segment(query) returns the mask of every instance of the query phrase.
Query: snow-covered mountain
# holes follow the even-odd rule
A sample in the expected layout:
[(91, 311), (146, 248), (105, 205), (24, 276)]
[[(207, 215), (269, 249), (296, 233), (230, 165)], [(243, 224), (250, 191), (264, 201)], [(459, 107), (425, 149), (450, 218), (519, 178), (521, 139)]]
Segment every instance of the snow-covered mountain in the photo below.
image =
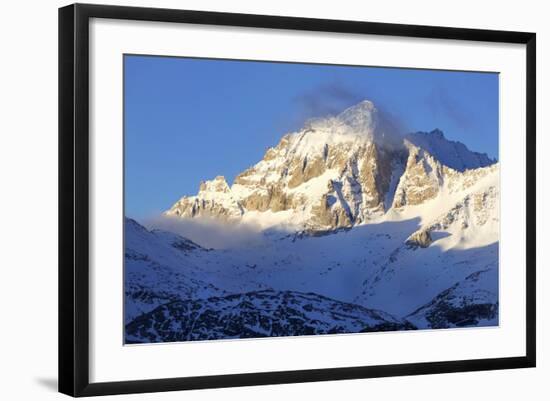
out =
[(201, 183), (197, 196), (184, 196), (167, 211), (165, 215), (186, 218), (210, 217), (256, 223), (264, 227), (278, 227), (293, 230), (319, 231), (354, 226), (378, 219), (391, 209), (420, 204), (438, 196), (448, 181), (453, 180), (457, 173), (494, 164), (486, 155), (469, 151), (463, 144), (447, 140), (438, 129), (428, 134), (418, 133), (402, 137), (392, 123), (369, 101), (364, 101), (333, 117), (312, 120), (300, 131), (285, 135), (275, 147), (269, 149), (258, 163), (238, 175), (230, 187), (222, 175)]
[(153, 342), (272, 337), (323, 334), (407, 330), (415, 327), (405, 320), (397, 318), (381, 311), (371, 310), (358, 305), (341, 302), (317, 294), (286, 291), (266, 290), (206, 299), (175, 301), (160, 306), (148, 313), (142, 315), (126, 326), (126, 342)]
[(285, 135), (277, 145), (266, 152), (262, 160), (239, 175), (230, 187), (222, 176), (202, 183), (198, 195), (182, 197), (164, 216), (183, 225), (202, 220), (214, 220), (231, 231), (234, 224), (254, 223), (260, 239), (245, 246), (212, 249), (170, 232), (146, 228), (126, 218), (125, 235), (126, 341), (131, 342), (150, 342), (370, 331), (498, 325), (499, 164), (485, 155), (468, 150), (463, 144), (447, 140), (439, 130), (401, 136), (387, 118), (370, 101), (364, 101), (337, 116), (309, 121), (301, 131)]

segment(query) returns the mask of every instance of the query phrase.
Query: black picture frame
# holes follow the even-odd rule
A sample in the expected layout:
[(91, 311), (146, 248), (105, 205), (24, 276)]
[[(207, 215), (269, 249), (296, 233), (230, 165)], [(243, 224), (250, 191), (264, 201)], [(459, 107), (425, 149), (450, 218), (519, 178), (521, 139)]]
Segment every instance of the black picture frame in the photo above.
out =
[[(76, 4), (59, 8), (59, 391), (72, 396), (84, 396), (180, 390), (366, 378), (535, 367), (536, 362), (536, 251), (535, 148), (536, 142), (536, 34), (532, 33), (410, 25), (210, 12), (98, 5)], [(526, 48), (526, 148), (527, 152), (526, 233), (526, 355), (516, 357), (386, 365), (222, 375), (95, 383), (89, 382), (89, 193), (89, 70), (89, 22), (91, 18), (151, 21), (259, 28), (267, 28), (344, 33), (524, 44)]]

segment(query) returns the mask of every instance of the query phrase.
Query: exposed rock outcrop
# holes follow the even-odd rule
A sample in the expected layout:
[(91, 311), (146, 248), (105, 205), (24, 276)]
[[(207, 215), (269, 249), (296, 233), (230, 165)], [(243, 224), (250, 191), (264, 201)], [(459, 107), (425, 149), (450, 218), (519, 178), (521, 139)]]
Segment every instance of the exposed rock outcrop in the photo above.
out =
[(174, 216), (191, 218), (198, 217), (211, 217), (223, 219), (228, 219), (241, 217), (244, 211), (238, 199), (231, 194), (231, 190), (223, 176), (216, 176), (213, 180), (201, 182), (197, 196), (185, 196), (175, 203), (167, 213)]
[(416, 232), (411, 235), (405, 242), (406, 245), (413, 248), (419, 247), (424, 248), (428, 247), (432, 243), (432, 239), (429, 230), (422, 229)]

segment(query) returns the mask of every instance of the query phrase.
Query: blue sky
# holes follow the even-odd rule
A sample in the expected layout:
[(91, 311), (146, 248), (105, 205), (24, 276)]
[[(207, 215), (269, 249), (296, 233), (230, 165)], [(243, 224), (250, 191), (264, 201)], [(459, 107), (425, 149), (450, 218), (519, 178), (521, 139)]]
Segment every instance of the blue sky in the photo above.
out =
[(300, 128), (306, 119), (336, 113), (364, 99), (372, 100), (377, 106), (398, 119), (402, 127), (408, 132), (441, 129), (447, 138), (461, 141), (472, 150), (488, 153), (492, 157), (498, 157), (498, 74), (369, 67), (356, 67), (141, 56), (125, 56), (124, 71), (125, 91), (125, 205), (127, 216), (139, 219), (150, 218), (167, 209), (183, 195), (195, 195), (200, 181), (223, 174), (230, 184), (239, 172), (259, 161), (268, 147), (275, 145), (283, 134)]

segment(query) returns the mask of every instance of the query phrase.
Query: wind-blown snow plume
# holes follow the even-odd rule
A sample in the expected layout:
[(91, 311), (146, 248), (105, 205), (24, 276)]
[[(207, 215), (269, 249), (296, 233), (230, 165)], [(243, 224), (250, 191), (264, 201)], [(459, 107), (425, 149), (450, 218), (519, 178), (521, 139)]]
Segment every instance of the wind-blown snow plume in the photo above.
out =
[(363, 99), (360, 93), (336, 82), (331, 83), (317, 86), (306, 92), (296, 97), (295, 100), (303, 114), (306, 118), (326, 116), (333, 116), (339, 113), (342, 109), (348, 105), (359, 103)]

